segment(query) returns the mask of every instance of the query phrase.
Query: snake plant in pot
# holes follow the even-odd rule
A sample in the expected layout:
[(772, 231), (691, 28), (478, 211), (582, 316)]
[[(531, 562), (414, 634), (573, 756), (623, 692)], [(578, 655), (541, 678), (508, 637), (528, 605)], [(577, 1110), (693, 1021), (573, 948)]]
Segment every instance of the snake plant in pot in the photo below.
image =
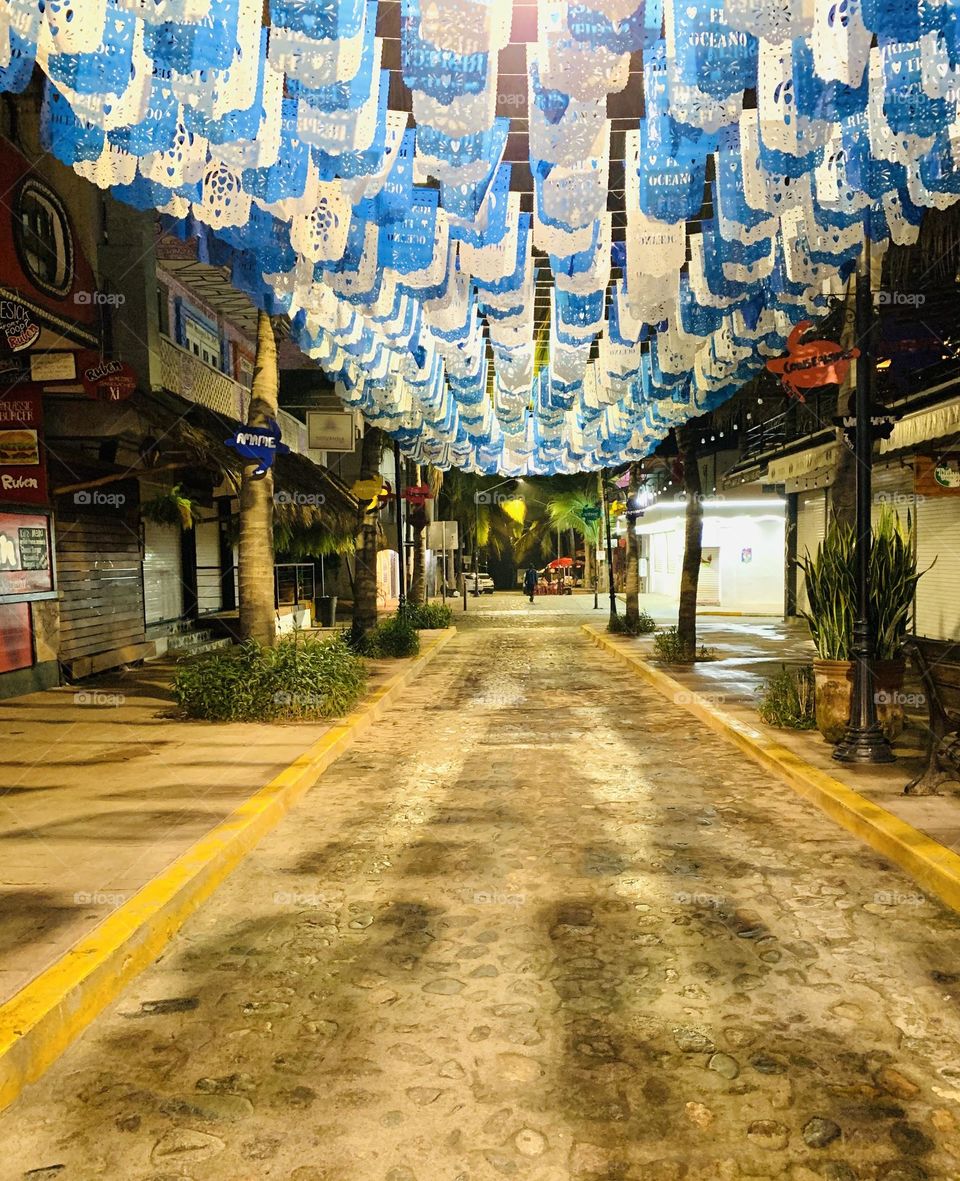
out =
[[(856, 605), (856, 540), (853, 526), (833, 521), (814, 558), (808, 553), (796, 563), (804, 576), (809, 608), (804, 613), (818, 654), (814, 662), (817, 727), (828, 741), (837, 742), (843, 737), (849, 719), (853, 680), (852, 644)], [(902, 692), (904, 669), (903, 646), (910, 625), (917, 583), (922, 572), (917, 572), (912, 522), (908, 514), (905, 526), (895, 512), (884, 506), (872, 529), (870, 614), (875, 646), (874, 676), (878, 720), (888, 740), (896, 738), (903, 728)]]

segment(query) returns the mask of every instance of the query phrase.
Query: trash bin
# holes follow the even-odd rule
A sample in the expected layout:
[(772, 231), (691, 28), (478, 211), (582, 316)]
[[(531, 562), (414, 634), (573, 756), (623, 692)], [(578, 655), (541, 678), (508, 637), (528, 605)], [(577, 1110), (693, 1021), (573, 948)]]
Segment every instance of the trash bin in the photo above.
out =
[(335, 627), (336, 617), (337, 596), (322, 596), (317, 599), (318, 615), (318, 620), (321, 627)]

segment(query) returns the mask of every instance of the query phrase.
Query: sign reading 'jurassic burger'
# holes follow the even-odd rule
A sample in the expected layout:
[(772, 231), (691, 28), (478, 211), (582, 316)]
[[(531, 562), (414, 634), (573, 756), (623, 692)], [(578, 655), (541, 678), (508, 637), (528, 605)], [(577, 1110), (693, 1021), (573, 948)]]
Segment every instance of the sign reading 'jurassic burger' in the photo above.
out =
[(46, 471), (42, 446), (42, 402), (39, 394), (24, 393), (14, 388), (0, 397), (0, 503), (47, 503)]

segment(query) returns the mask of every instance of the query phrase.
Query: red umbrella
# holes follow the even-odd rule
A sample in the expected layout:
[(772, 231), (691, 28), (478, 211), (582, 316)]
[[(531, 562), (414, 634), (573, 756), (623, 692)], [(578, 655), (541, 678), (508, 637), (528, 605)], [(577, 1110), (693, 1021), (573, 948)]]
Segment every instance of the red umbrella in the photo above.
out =
[(563, 557), (552, 560), (548, 565), (548, 569), (569, 568), (574, 565), (573, 559), (569, 557)]

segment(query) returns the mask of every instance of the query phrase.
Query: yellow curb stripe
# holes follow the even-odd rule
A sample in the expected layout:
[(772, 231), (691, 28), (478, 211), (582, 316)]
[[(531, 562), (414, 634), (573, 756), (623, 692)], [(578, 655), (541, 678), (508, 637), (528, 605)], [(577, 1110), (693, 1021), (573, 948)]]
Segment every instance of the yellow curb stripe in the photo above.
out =
[(854, 835), (909, 873), (927, 893), (937, 897), (950, 908), (960, 913), (960, 856), (881, 806), (869, 800), (828, 773), (813, 766), (763, 732), (730, 715), (628, 649), (627, 644), (584, 624), (581, 629), (596, 645), (618, 657), (654, 687), (730, 741), (760, 765), (769, 770)]
[(230, 814), (0, 1008), (0, 1110), (10, 1104), (27, 1084), (36, 1080), (104, 1008), (119, 996), (127, 984), (155, 960), (186, 920), (329, 767), (369, 728), (383, 709), (457, 634), (454, 626), (425, 646), (419, 657), (368, 695), (351, 715), (331, 727), (317, 742)]

